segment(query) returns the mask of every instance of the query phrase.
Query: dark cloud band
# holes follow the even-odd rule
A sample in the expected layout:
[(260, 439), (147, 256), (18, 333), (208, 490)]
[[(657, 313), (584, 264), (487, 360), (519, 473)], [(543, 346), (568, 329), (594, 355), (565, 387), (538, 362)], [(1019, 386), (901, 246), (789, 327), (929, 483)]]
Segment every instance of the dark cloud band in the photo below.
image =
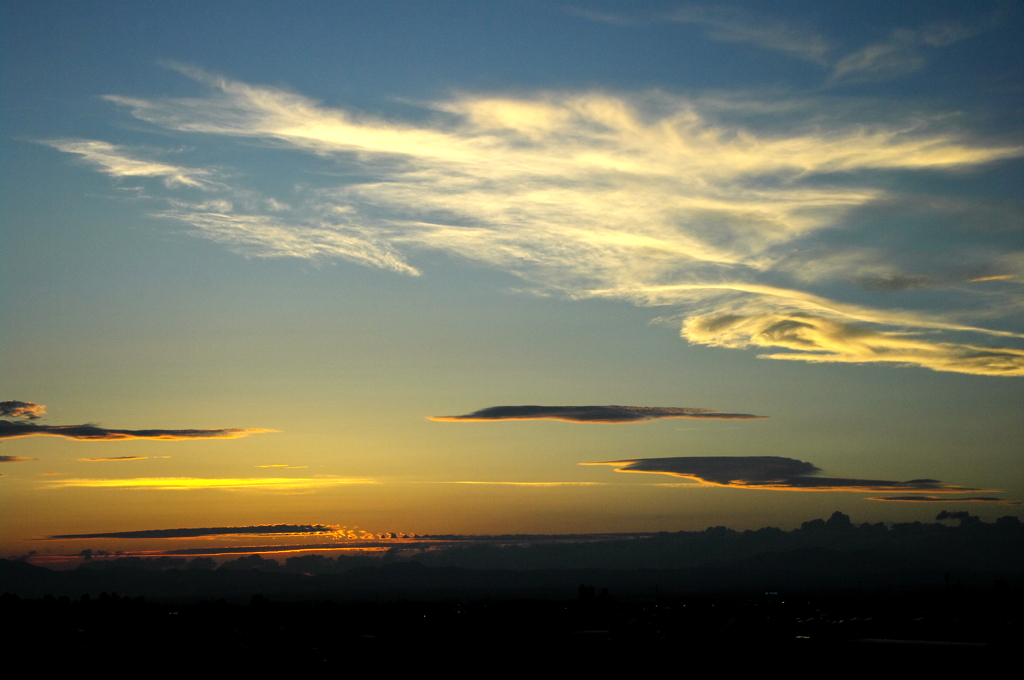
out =
[(48, 540), (62, 539), (67, 540), (108, 538), (117, 539), (153, 539), (192, 538), (212, 536), (247, 535), (279, 535), (283, 536), (298, 535), (320, 535), (337, 533), (339, 528), (327, 525), (299, 525), (282, 524), (278, 525), (268, 525), (232, 527), (182, 528), (84, 534), (56, 535), (48, 537)]
[(984, 496), (962, 497), (950, 497), (919, 495), (908, 495), (904, 496), (870, 497), (865, 500), (878, 501), (909, 502), (937, 502), (950, 503), (973, 502), (987, 503), (1018, 504), (1018, 502), (996, 497)]
[(82, 425), (50, 426), (30, 423), (0, 420), (0, 439), (8, 439), (35, 436), (55, 436), (84, 441), (114, 441), (136, 439), (172, 440), (201, 439), (230, 439), (239, 438), (258, 433), (275, 432), (276, 430), (257, 428), (244, 429), (180, 430), (155, 429), (149, 430), (124, 430), (108, 429), (86, 424)]
[(766, 416), (722, 413), (710, 409), (669, 407), (648, 407), (612, 405), (604, 406), (553, 406), (523, 405), (521, 406), (498, 406), (486, 408), (465, 415), (449, 416), (431, 416), (429, 420), (445, 422), (482, 422), (512, 420), (554, 420), (585, 423), (620, 423), (641, 422), (664, 418), (713, 419), (760, 419)]
[(898, 481), (820, 477), (813, 476), (821, 470), (810, 463), (784, 457), (765, 456), (761, 457), (683, 457), (639, 459), (586, 463), (582, 465), (615, 465), (618, 472), (634, 472), (664, 474), (692, 479), (709, 484), (741, 488), (805, 491), (922, 491), (936, 493), (960, 493), (977, 489), (946, 485), (937, 480), (921, 479)]

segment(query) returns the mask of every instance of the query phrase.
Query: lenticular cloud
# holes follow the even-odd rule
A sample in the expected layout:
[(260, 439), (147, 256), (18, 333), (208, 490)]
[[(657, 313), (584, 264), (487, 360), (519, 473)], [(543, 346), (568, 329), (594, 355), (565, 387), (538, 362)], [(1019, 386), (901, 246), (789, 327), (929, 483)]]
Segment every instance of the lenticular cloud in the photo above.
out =
[(553, 420), (582, 423), (621, 423), (642, 422), (665, 418), (712, 419), (760, 419), (766, 416), (723, 413), (709, 409), (672, 407), (606, 406), (547, 406), (525, 405), (523, 406), (498, 406), (486, 408), (465, 415), (449, 416), (431, 416), (429, 420), (445, 422), (487, 422), (513, 420)]
[(810, 463), (789, 458), (772, 456), (740, 456), (736, 457), (679, 457), (639, 459), (585, 463), (581, 465), (604, 465), (617, 466), (616, 472), (655, 473), (687, 478), (710, 485), (755, 489), (805, 491), (904, 492), (959, 493), (979, 490), (945, 484), (935, 479), (919, 479), (904, 481), (818, 477), (820, 469)]

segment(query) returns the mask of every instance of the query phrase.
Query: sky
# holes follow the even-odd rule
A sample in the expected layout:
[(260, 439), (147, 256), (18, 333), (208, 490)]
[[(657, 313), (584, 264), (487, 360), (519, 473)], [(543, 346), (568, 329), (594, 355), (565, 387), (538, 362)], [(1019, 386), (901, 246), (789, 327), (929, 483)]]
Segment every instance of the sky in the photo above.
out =
[(1015, 513), (1024, 496), (1024, 202), (1024, 2), (268, 2), (30, 2), (3, 0), (0, 230), (0, 555), (76, 555), (80, 550), (151, 551), (248, 543), (444, 534), (567, 534), (796, 526), (839, 509), (858, 522), (930, 520), (939, 510), (968, 510), (986, 519)]

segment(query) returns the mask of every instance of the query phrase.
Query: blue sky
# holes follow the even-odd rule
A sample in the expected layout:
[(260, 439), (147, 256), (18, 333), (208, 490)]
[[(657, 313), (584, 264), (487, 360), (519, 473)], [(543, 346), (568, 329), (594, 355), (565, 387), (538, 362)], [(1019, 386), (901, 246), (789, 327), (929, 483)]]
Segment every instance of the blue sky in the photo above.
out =
[[(937, 480), (964, 492), (1021, 501), (1022, 349), (1022, 23), (1022, 3), (303, 3), (3, 3), (2, 399), (44, 404), (46, 426), (96, 423), (111, 430), (275, 430), (227, 440), (85, 442), (62, 436), (19, 436), (4, 443), (4, 549), (16, 550), (38, 535), (295, 522), (368, 527), (370, 531), (461, 532), (637, 531), (794, 523), (841, 508), (857, 521), (928, 517), (935, 503), (878, 502), (866, 491), (724, 488), (675, 464), (656, 474), (628, 475), (579, 463), (694, 457), (782, 457), (811, 463), (829, 480)], [(619, 425), (541, 421), (439, 423), (426, 418), (521, 404), (687, 407), (767, 417), (759, 420), (668, 419)], [(209, 480), (267, 479), (271, 473), (309, 482), (247, 488)], [(164, 490), (170, 478), (208, 480), (185, 492)], [(499, 482), (485, 493), (452, 482)], [(126, 498), (132, 515), (111, 511)], [(527, 488), (509, 483), (576, 484)]]

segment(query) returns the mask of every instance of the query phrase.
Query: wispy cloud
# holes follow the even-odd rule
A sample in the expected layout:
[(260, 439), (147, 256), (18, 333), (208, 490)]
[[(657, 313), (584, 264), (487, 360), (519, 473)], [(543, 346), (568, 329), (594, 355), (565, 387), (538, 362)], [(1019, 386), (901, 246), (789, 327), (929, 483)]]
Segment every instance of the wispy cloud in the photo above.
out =
[(35, 436), (55, 436), (84, 441), (119, 441), (137, 439), (172, 440), (211, 439), (234, 439), (260, 433), (277, 432), (276, 430), (260, 428), (199, 430), (195, 429), (179, 430), (158, 429), (144, 430), (124, 430), (108, 429), (86, 424), (80, 425), (51, 426), (20, 422), (0, 420), (0, 439), (8, 439)]
[(679, 457), (639, 459), (586, 463), (580, 465), (605, 465), (618, 466), (615, 471), (662, 474), (688, 478), (711, 485), (753, 489), (804, 491), (851, 491), (855, 492), (886, 491), (922, 491), (934, 493), (960, 493), (977, 489), (946, 485), (934, 479), (919, 479), (902, 481), (817, 477), (820, 469), (810, 463), (788, 458), (768, 456), (738, 457)]
[(916, 30), (901, 29), (893, 32), (888, 39), (867, 46), (843, 58), (835, 64), (831, 78), (832, 82), (843, 81), (877, 81), (893, 79), (921, 69), (927, 62), (925, 49), (943, 47), (971, 38), (981, 32), (982, 28), (978, 26), (968, 26), (958, 22), (942, 22), (930, 24)]
[(210, 187), (211, 172), (207, 170), (171, 165), (141, 158), (133, 151), (121, 146), (102, 141), (82, 139), (46, 140), (42, 143), (64, 152), (79, 155), (87, 162), (106, 174), (115, 177), (151, 177), (162, 178), (168, 187), (182, 186), (203, 189)]
[(654, 14), (603, 12), (584, 7), (568, 9), (569, 13), (594, 21), (622, 26), (669, 22), (695, 25), (704, 28), (708, 38), (715, 41), (750, 44), (761, 48), (783, 52), (791, 56), (823, 64), (831, 48), (830, 41), (816, 31), (806, 27), (798, 27), (768, 16), (741, 7), (723, 4), (701, 3), (687, 3), (678, 5), (670, 11)]
[(12, 455), (0, 455), (0, 463), (10, 463), (30, 461), (36, 459), (18, 456)]
[(664, 418), (721, 419), (760, 419), (766, 416), (722, 413), (708, 409), (672, 407), (604, 406), (547, 406), (525, 405), (523, 406), (498, 406), (485, 408), (465, 415), (449, 416), (430, 416), (429, 420), (445, 422), (480, 422), (514, 420), (554, 420), (584, 423), (620, 423), (641, 422)]
[[(323, 106), (301, 95), (212, 76), (194, 69), (178, 68), (211, 88), (206, 98), (149, 100), (109, 96), (139, 119), (186, 133), (257, 139), (358, 167), (362, 182), (303, 190), (284, 215), (266, 199), (242, 210), (225, 194), (230, 211), (178, 202), (157, 214), (188, 224), (198, 234), (250, 255), (342, 259), (410, 274), (420, 273), (408, 258), (419, 250), (438, 250), (514, 273), (540, 290), (577, 298), (606, 297), (648, 305), (671, 305), (683, 310), (683, 337), (692, 342), (728, 347), (777, 347), (788, 352), (762, 354), (766, 358), (813, 361), (886, 362), (983, 375), (1024, 375), (1024, 358), (1018, 349), (967, 342), (952, 332), (1014, 337), (1011, 333), (963, 322), (980, 311), (970, 303), (927, 315), (900, 309), (871, 309), (809, 293), (801, 288), (820, 282), (830, 266), (807, 260), (808, 242), (823, 231), (836, 228), (853, 209), (899, 200), (870, 180), (876, 173), (959, 170), (1024, 155), (1024, 147), (982, 143), (916, 122), (852, 126), (844, 121), (746, 127), (721, 119), (719, 103), (655, 93), (627, 96), (604, 93), (542, 92), (530, 97), (462, 96), (432, 104), (434, 118), (418, 123), (393, 122)], [(925, 279), (880, 268), (863, 249), (864, 261), (849, 260), (842, 272), (856, 294), (875, 284), (907, 290)], [(986, 291), (989, 319), (1001, 318), (994, 310), (1013, 307), (1006, 292)], [(1007, 276), (981, 263), (982, 276)], [(1001, 262), (1010, 262), (1004, 248), (993, 248)]]
[(835, 42), (810, 25), (795, 25), (768, 14), (737, 5), (705, 3), (685, 3), (667, 12), (656, 14), (603, 12), (585, 8), (573, 9), (570, 13), (595, 21), (622, 26), (631, 26), (668, 22), (688, 24), (704, 28), (706, 37), (713, 41), (741, 43), (803, 59), (831, 69), (830, 82), (877, 82), (901, 77), (922, 69), (928, 62), (928, 52), (972, 38), (990, 27), (983, 22), (971, 26), (957, 21), (935, 22), (913, 29), (893, 30), (886, 39), (872, 43), (837, 59)]
[(355, 478), (329, 477), (301, 478), (206, 478), (184, 477), (157, 477), (151, 478), (106, 479), (74, 479), (56, 480), (48, 484), (49, 488), (115, 488), (141, 490), (192, 490), (211, 489), (234, 490), (259, 490), (277, 491), (308, 490), (336, 486), (358, 484), (377, 484), (374, 480)]
[(336, 219), (330, 222), (288, 221), (276, 215), (258, 215), (230, 213), (191, 209), (185, 205), (159, 212), (155, 216), (173, 219), (190, 225), (196, 233), (215, 242), (223, 244), (244, 255), (256, 257), (294, 257), (308, 259), (342, 258), (362, 265), (377, 267), (415, 276), (419, 274), (387, 240), (371, 230)]
[(41, 417), (45, 414), (46, 407), (35, 403), (12, 400), (0, 402), (0, 416), (7, 417), (16, 417), (28, 419), (37, 419)]
[(792, 56), (822, 64), (826, 62), (831, 45), (828, 39), (816, 31), (805, 27), (797, 27), (769, 16), (757, 14), (735, 6), (693, 3), (682, 5), (668, 13), (665, 17), (670, 21), (699, 25), (706, 28), (710, 39), (719, 41), (750, 44), (763, 48), (782, 52)]
[(66, 539), (84, 539), (107, 538), (130, 539), (157, 539), (196, 538), (218, 536), (284, 536), (307, 535), (333, 535), (339, 532), (339, 527), (326, 525), (303, 525), (279, 524), (277, 525), (264, 525), (229, 527), (185, 528), (144, 530), (85, 534), (71, 534), (50, 536), (45, 540)]

